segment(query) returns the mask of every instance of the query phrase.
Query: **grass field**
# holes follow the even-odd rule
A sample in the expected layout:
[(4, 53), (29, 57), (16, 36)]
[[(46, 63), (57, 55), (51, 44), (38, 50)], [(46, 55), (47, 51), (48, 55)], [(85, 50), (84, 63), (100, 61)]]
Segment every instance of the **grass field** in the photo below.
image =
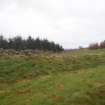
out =
[(105, 50), (93, 50), (81, 49), (81, 50), (59, 53), (47, 53), (31, 54), (27, 55), (21, 54), (8, 54), (6, 53), (0, 54), (0, 105), (105, 105)]

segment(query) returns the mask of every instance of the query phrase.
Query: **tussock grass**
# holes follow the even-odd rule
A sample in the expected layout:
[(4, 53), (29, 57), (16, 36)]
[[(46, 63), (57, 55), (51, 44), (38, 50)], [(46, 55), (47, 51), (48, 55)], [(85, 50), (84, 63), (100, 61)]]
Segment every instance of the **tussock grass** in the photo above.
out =
[(14, 82), (15, 81), (18, 79), (30, 78), (37, 77), (43, 75), (47, 75), (52, 73), (61, 72), (69, 71), (73, 71), (81, 69), (93, 68), (97, 66), (104, 65), (105, 61), (105, 54), (103, 50), (95, 50), (97, 51), (91, 50), (93, 51), (89, 50), (84, 49), (86, 50), (80, 50), (68, 52), (62, 53), (43, 53), (37, 54), (25, 55), (20, 53), (20, 54), (12, 54), (6, 55), (8, 54), (2, 54), (0, 58), (0, 81)]
[(81, 50), (73, 51), (69, 52), (57, 53), (44, 53), (27, 55), (27, 56), (23, 54), (1, 54), (0, 57), (0, 105), (105, 105), (105, 50), (99, 50), (101, 49), (95, 50), (91, 50), (83, 49)]

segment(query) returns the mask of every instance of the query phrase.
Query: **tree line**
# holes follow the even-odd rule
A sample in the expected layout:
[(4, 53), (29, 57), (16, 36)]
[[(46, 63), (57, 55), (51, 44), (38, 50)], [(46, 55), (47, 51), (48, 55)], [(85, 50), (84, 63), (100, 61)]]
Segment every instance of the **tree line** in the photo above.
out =
[(20, 36), (18, 36), (11, 38), (4, 38), (1, 34), (0, 39), (0, 48), (5, 49), (13, 49), (18, 51), (23, 50), (28, 50), (26, 49), (32, 50), (36, 50), (51, 51), (58, 52), (59, 51), (63, 51), (64, 50), (62, 46), (58, 44), (56, 44), (56, 43), (52, 41), (53, 42), (46, 40), (48, 39), (43, 39), (37, 38), (35, 39), (30, 36), (26, 39), (24, 39)]
[(88, 46), (89, 49), (105, 49), (105, 40), (99, 43), (93, 43)]

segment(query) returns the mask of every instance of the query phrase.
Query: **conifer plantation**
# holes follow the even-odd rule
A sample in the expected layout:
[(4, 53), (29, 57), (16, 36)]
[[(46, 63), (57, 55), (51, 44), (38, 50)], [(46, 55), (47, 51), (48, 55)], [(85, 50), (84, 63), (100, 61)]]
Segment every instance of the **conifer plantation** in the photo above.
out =
[(46, 40), (48, 39), (43, 39), (37, 38), (35, 39), (30, 36), (26, 39), (24, 39), (20, 36), (18, 36), (11, 38), (7, 39), (2, 36), (0, 36), (0, 48), (5, 49), (12, 49), (20, 51), (21, 50), (28, 50), (26, 49), (31, 50), (36, 50), (51, 51), (56, 52), (63, 51), (64, 50), (62, 46), (58, 44), (56, 44), (56, 43), (52, 41), (53, 42)]

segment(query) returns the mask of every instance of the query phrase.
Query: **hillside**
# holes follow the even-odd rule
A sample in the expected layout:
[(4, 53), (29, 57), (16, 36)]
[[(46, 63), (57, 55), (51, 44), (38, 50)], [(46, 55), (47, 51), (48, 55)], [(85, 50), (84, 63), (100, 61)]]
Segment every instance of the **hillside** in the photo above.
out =
[(105, 105), (105, 55), (105, 51), (104, 49), (92, 50), (82, 49), (80, 50), (67, 52), (57, 53), (46, 52), (42, 53), (26, 54), (21, 53), (17, 54), (10, 53), (4, 52), (6, 53), (0, 53), (0, 105)]

